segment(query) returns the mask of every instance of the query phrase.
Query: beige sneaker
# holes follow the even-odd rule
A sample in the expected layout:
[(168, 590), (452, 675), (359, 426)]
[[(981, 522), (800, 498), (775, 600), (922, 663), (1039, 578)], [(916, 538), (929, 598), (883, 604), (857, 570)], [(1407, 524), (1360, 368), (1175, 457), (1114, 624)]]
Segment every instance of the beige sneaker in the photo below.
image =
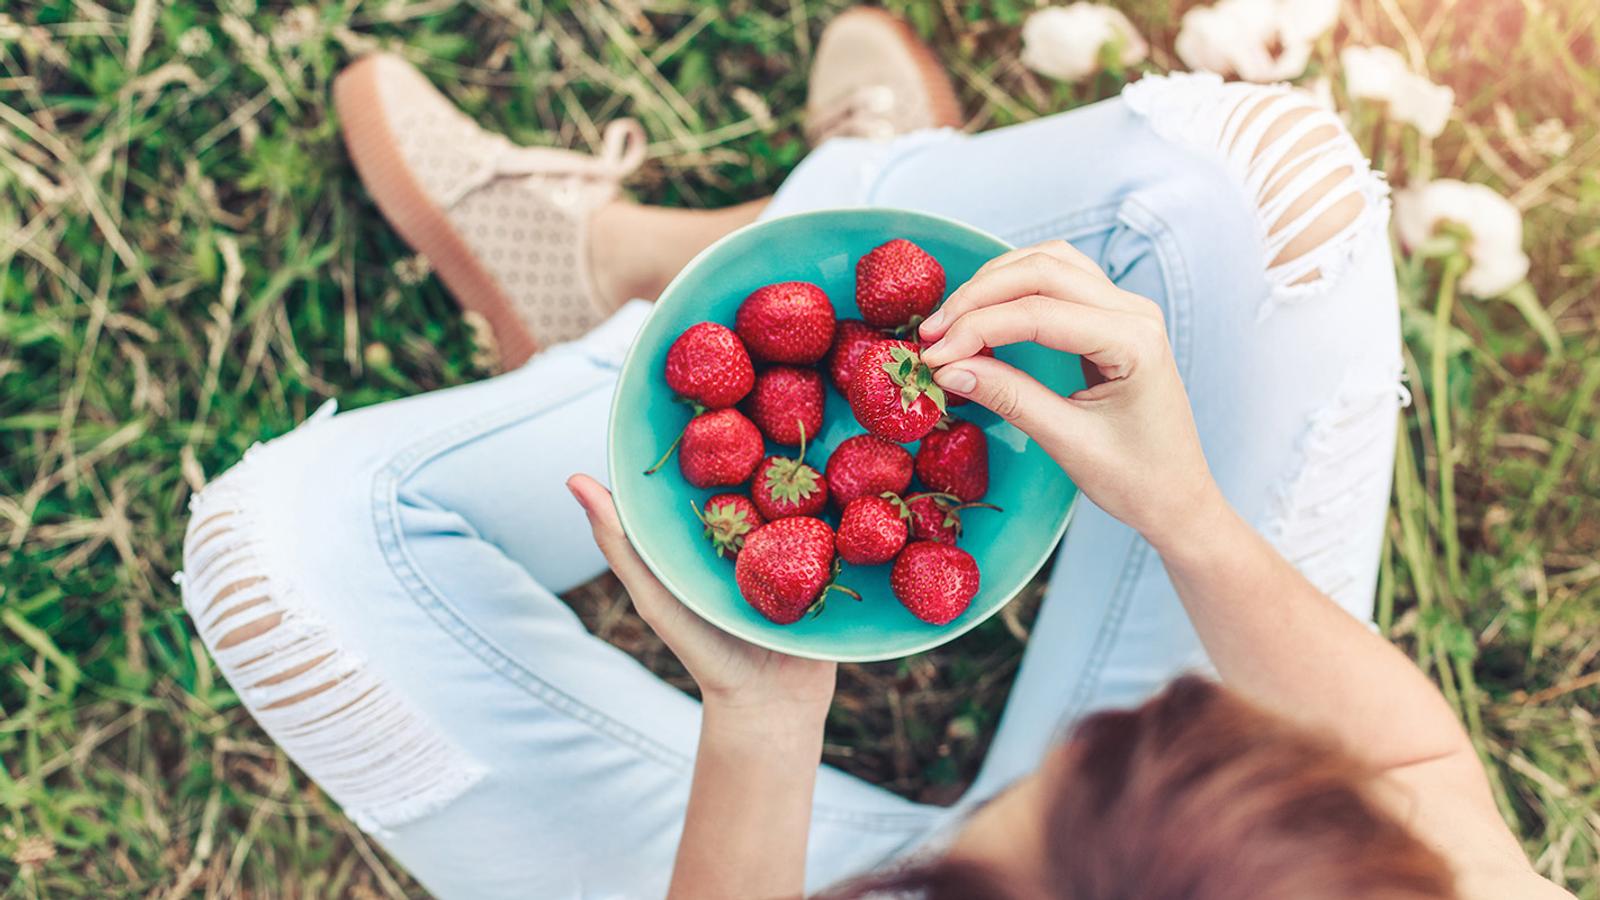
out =
[(833, 137), (884, 139), (926, 128), (961, 126), (961, 111), (951, 80), (931, 49), (901, 20), (883, 10), (870, 7), (855, 7), (834, 18), (824, 30), (813, 58), (809, 82), (805, 130), (813, 146)]
[(392, 54), (375, 54), (352, 64), (335, 79), (334, 98), (346, 144), (363, 183), (394, 229), (427, 260), (460, 304), (488, 319), (507, 369), (520, 364), (541, 347), (579, 337), (614, 311), (596, 294), (590, 271), (587, 225), (590, 213), (616, 196), (621, 181), (645, 159), (645, 134), (637, 122), (625, 119), (609, 123), (600, 153), (594, 156), (560, 149), (522, 147), (477, 126), (406, 61)]

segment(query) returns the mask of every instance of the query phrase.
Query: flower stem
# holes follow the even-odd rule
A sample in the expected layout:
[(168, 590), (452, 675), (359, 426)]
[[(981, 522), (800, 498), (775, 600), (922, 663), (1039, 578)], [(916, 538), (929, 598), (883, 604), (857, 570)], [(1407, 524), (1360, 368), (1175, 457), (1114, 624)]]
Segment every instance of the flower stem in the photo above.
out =
[(1441, 512), (1440, 531), (1444, 546), (1447, 581), (1452, 593), (1460, 593), (1460, 547), (1454, 479), (1455, 455), (1452, 443), (1451, 413), (1448, 380), (1448, 367), (1451, 321), (1459, 277), (1466, 264), (1464, 256), (1457, 251), (1446, 258), (1435, 307), (1429, 392), (1433, 407), (1436, 450), (1438, 456)]

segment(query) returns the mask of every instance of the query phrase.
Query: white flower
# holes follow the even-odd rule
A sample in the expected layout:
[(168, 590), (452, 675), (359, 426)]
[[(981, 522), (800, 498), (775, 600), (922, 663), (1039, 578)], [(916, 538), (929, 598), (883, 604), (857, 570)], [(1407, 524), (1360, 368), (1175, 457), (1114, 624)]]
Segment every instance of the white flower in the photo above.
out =
[(1484, 185), (1442, 179), (1397, 191), (1394, 197), (1394, 220), (1402, 242), (1410, 248), (1420, 247), (1439, 235), (1444, 226), (1453, 226), (1467, 233), (1464, 249), (1470, 264), (1459, 283), (1463, 291), (1481, 297), (1497, 297), (1523, 280), (1529, 270), (1529, 260), (1522, 250), (1522, 221), (1520, 212), (1508, 200)]
[(1220, 0), (1214, 6), (1191, 8), (1183, 17), (1175, 46), (1178, 56), (1192, 69), (1232, 75), (1254, 82), (1273, 82), (1299, 77), (1307, 67), (1315, 41), (1335, 25), (1338, 16), (1339, 0)]
[(1107, 45), (1114, 46), (1122, 67), (1131, 66), (1143, 61), (1149, 52), (1146, 42), (1123, 13), (1111, 7), (1088, 2), (1076, 2), (1064, 7), (1049, 7), (1030, 14), (1022, 29), (1023, 48), (1020, 60), (1029, 68), (1046, 76), (1067, 81), (1078, 81), (1101, 69), (1101, 54)]
[(1447, 122), (1453, 105), (1454, 91), (1447, 86), (1437, 85), (1425, 77), (1411, 72), (1401, 55), (1391, 48), (1350, 46), (1340, 52), (1347, 87), (1352, 98), (1370, 100), (1386, 104), (1390, 117), (1397, 121), (1412, 125), (1425, 137), (1438, 137)]
[(1574, 140), (1573, 136), (1559, 118), (1547, 118), (1534, 127), (1529, 135), (1530, 143), (1535, 150), (1550, 157), (1563, 157), (1570, 151)]
[(192, 27), (183, 32), (179, 38), (177, 46), (180, 53), (187, 57), (198, 57), (209, 51), (213, 45), (212, 37), (208, 31), (200, 27)]

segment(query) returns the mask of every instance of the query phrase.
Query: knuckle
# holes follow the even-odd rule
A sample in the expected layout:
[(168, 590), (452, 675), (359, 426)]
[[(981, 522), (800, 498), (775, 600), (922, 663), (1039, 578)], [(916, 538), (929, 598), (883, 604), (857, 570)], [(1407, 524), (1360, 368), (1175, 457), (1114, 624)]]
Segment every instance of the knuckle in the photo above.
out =
[(1002, 418), (1008, 421), (1015, 421), (1021, 411), (1020, 395), (1015, 385), (1004, 383), (996, 385), (991, 397), (989, 406), (991, 410)]

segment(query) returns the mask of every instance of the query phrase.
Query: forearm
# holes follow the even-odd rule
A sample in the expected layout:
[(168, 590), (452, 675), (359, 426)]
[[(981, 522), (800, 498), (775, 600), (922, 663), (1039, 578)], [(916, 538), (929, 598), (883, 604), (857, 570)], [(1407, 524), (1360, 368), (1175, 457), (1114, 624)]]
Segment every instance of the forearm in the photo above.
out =
[(1181, 535), (1162, 537), (1156, 546), (1206, 650), (1226, 685), (1266, 708), (1309, 727), (1331, 733), (1355, 753), (1381, 767), (1392, 768), (1438, 758), (1469, 748), (1465, 734), (1439, 691), (1406, 656), (1315, 588), (1219, 497), (1204, 506)]
[(668, 897), (713, 900), (717, 898), (787, 897), (803, 895), (805, 858), (814, 784), (820, 760), (826, 710), (776, 714), (706, 705), (687, 812)]

